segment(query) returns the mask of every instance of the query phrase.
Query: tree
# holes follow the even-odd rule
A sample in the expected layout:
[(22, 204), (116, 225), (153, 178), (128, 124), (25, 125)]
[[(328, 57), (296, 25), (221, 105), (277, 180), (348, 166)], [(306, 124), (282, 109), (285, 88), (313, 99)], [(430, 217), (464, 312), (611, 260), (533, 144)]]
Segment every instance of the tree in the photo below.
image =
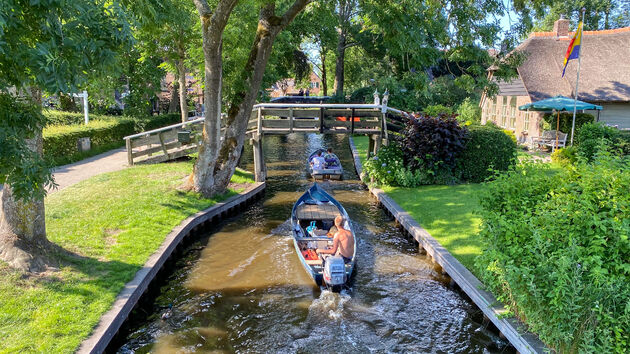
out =
[(126, 23), (128, 18), (120, 3), (112, 0), (105, 5), (87, 0), (66, 1), (52, 0), (29, 1), (25, 0), (5, 0), (0, 7), (0, 90), (2, 94), (1, 105), (0, 144), (2, 151), (0, 174), (0, 182), (4, 183), (0, 221), (0, 259), (16, 268), (28, 271), (40, 271), (53, 261), (50, 256), (51, 244), (46, 238), (44, 201), (45, 189), (53, 184), (49, 171), (42, 158), (42, 129), (41, 104), (42, 90), (51, 93), (75, 91), (78, 86), (84, 83), (88, 75), (97, 74), (115, 63), (115, 53), (131, 38)]
[(358, 14), (358, 5), (357, 0), (337, 0), (336, 9), (336, 13), (338, 17), (338, 24), (337, 31), (338, 35), (336, 53), (335, 80), (334, 86), (335, 88), (335, 95), (343, 97), (344, 95), (344, 77), (345, 53), (348, 48), (357, 44), (355, 41), (349, 41), (349, 36), (352, 29), (352, 21)]
[(237, 164), (243, 144), (247, 125), (253, 105), (260, 89), (266, 65), (270, 57), (273, 43), (278, 35), (308, 4), (310, 0), (295, 0), (282, 15), (276, 14), (276, 1), (265, 1), (260, 5), (258, 24), (247, 62), (240, 72), (241, 82), (245, 84), (235, 94), (227, 110), (227, 116), (223, 123), (225, 127), (225, 133), (221, 135), (221, 97), (223, 61), (222, 53), (223, 33), (228, 22), (230, 15), (236, 6), (237, 0), (220, 0), (213, 10), (205, 0), (193, 0), (200, 16), (202, 32), (205, 68), (204, 91), (204, 98), (206, 109), (202, 142), (192, 176), (192, 188), (206, 196), (211, 196), (225, 191)]

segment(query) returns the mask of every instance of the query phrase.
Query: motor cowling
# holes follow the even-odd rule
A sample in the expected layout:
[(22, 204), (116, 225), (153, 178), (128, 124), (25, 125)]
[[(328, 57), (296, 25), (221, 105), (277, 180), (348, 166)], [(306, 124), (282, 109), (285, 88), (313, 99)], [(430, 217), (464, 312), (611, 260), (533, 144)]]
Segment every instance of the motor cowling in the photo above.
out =
[(327, 258), (325, 262), (323, 278), (325, 283), (329, 286), (337, 286), (345, 284), (346, 280), (345, 264), (343, 258), (340, 256), (333, 256)]

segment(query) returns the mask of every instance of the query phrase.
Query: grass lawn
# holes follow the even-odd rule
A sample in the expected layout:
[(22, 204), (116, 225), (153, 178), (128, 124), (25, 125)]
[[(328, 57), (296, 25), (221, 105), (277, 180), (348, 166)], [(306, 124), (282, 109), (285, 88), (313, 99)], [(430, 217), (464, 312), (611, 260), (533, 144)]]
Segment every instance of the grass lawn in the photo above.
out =
[[(59, 271), (26, 278), (0, 263), (0, 352), (24, 352), (71, 353), (89, 335), (103, 313), (107, 311), (122, 288), (130, 280), (162, 242), (167, 234), (185, 218), (237, 192), (232, 190), (220, 198), (204, 199), (195, 194), (177, 190), (193, 167), (191, 161), (135, 167), (94, 177), (46, 197), (46, 220), (48, 239), (76, 256), (60, 255), (61, 265)], [(252, 183), (254, 178), (248, 173), (238, 170), (232, 180), (235, 183)]]
[[(442, 185), (422, 186), (417, 188), (383, 187), (382, 189), (403, 208), (443, 246), (465, 266), (470, 270), (474, 270), (474, 258), (481, 253), (481, 247), (477, 239), (481, 218), (474, 213), (479, 208), (476, 193), (485, 187), (481, 184), (463, 184), (451, 186)], [(366, 158), (369, 141), (368, 136), (354, 136), (353, 139), (363, 164)]]
[(476, 193), (484, 188), (484, 184), (462, 184), (451, 186), (438, 185), (424, 186), (416, 188), (384, 187), (383, 190), (403, 208), (443, 246), (469, 270), (474, 273), (474, 258), (481, 253), (481, 246), (477, 238), (481, 219), (475, 212), (479, 208)]

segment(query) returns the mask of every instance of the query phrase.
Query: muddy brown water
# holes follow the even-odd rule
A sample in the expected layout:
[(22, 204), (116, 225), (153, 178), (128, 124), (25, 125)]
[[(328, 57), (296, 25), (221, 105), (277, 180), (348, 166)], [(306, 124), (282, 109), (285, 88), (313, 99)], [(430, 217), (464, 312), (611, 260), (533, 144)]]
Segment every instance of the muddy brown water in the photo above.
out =
[[(176, 263), (140, 321), (135, 321), (111, 349), (122, 353), (255, 352), (392, 352), (477, 353), (513, 352), (513, 348), (487, 326), (480, 311), (457, 290), (449, 286), (449, 279), (439, 273), (427, 257), (419, 254), (416, 245), (404, 236), (359, 182), (354, 170), (346, 137), (309, 134), (265, 137), (264, 151), (269, 175), (265, 198), (238, 216), (225, 221), (218, 229), (194, 242)], [(323, 186), (344, 205), (352, 220), (358, 238), (357, 269), (349, 287), (340, 293), (332, 293), (317, 287), (300, 265), (291, 240), (289, 218), (293, 203), (312, 183), (304, 166), (309, 153), (319, 147), (333, 147), (341, 159), (345, 172), (342, 182), (322, 182)], [(247, 148), (241, 165), (251, 170), (251, 152)]]

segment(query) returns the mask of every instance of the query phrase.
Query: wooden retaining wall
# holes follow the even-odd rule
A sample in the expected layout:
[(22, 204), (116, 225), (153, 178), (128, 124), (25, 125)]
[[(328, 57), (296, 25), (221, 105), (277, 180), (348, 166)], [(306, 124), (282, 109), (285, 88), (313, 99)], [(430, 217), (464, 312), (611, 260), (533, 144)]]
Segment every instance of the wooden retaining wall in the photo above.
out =
[[(485, 317), (489, 319), (520, 353), (543, 353), (551, 351), (539, 339), (537, 335), (527, 331), (526, 326), (513, 316), (506, 317), (507, 310), (491, 293), (485, 290), (485, 286), (449, 252), (423, 228), (419, 224), (412, 216), (401, 207), (381, 189), (368, 186), (371, 193), (384, 207), (433, 259), (451, 278), (482, 311)], [(349, 141), (357, 174), (362, 178), (362, 166), (355, 144), (350, 136)]]
[(169, 233), (160, 247), (148, 260), (142, 269), (137, 272), (133, 280), (127, 283), (116, 299), (111, 309), (102, 316), (99, 323), (88, 338), (84, 340), (79, 348), (77, 353), (101, 353), (105, 351), (108, 345), (125, 321), (132, 310), (167, 260), (175, 250), (178, 245), (192, 232), (196, 231), (214, 221), (224, 217), (259, 198), (267, 185), (263, 182), (254, 184), (241, 193), (187, 218)]

